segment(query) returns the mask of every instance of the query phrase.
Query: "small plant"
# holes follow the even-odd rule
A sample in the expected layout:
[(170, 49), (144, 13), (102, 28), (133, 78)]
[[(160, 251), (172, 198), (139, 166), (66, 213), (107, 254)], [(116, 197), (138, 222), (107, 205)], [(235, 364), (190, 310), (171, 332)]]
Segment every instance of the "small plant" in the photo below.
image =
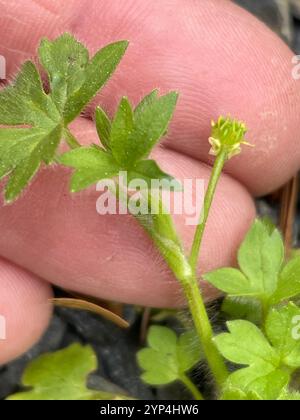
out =
[[(300, 338), (295, 332), (295, 320), (299, 320), (300, 310), (293, 300), (300, 294), (300, 256), (285, 261), (283, 241), (277, 229), (267, 221), (256, 221), (241, 246), (238, 256), (239, 268), (224, 268), (204, 275), (204, 279), (226, 294), (223, 308), (231, 320), (227, 325), (229, 331), (216, 336), (209, 318), (199, 286), (197, 267), (203, 236), (220, 175), (226, 162), (241, 152), (242, 145), (248, 145), (245, 139), (246, 125), (229, 117), (220, 117), (218, 121), (212, 123), (211, 146), (210, 153), (216, 157), (205, 197), (203, 209), (190, 253), (186, 253), (169, 214), (165, 212), (161, 194), (154, 196), (146, 190), (141, 192), (140, 201), (156, 212), (133, 215), (150, 236), (184, 291), (194, 324), (195, 331), (176, 336), (171, 330), (158, 326), (150, 328), (147, 348), (138, 352), (138, 361), (143, 371), (142, 379), (152, 385), (162, 385), (178, 380), (184, 383), (197, 400), (204, 398), (187, 374), (202, 359), (206, 361), (215, 384), (217, 399), (260, 400), (279, 400), (300, 399), (292, 384), (293, 375), (300, 367)], [(128, 174), (127, 182), (136, 178), (143, 179), (149, 186), (152, 180), (174, 180), (171, 176), (163, 172), (149, 156), (153, 148), (167, 132), (176, 105), (178, 94), (174, 92), (161, 96), (154, 90), (135, 108), (123, 97), (114, 118), (110, 119), (99, 106), (96, 111), (95, 120), (100, 142), (83, 148), (69, 129), (70, 123), (78, 116), (112, 75), (127, 48), (127, 42), (123, 41), (112, 44), (101, 50), (91, 59), (85, 47), (67, 33), (53, 41), (42, 40), (39, 50), (40, 62), (49, 80), (50, 92), (46, 93), (37, 68), (32, 62), (25, 63), (13, 85), (0, 91), (0, 179), (7, 178), (5, 189), (5, 202), (10, 203), (20, 195), (42, 164), (60, 164), (73, 168), (70, 191), (75, 193), (89, 187), (102, 179), (114, 178), (123, 170)], [(96, 366), (87, 362), (92, 356), (88, 348), (71, 347), (67, 352), (46, 356), (33, 364), (24, 376), (24, 385), (33, 387), (32, 391), (19, 394), (13, 398), (47, 398), (42, 391), (44, 383), (51, 384), (53, 398), (69, 397), (65, 394), (59, 395), (54, 382), (60, 377), (46, 371), (50, 365), (59, 371), (57, 364), (62, 358), (79, 352), (82, 371), (77, 372), (81, 384), (74, 395), (80, 399), (90, 399), (94, 396), (82, 383), (85, 374)], [(114, 193), (121, 202), (128, 205), (129, 196), (124, 194), (124, 185), (119, 184)], [(58, 146), (64, 140), (71, 149), (62, 155)], [(235, 371), (230, 374), (229, 362), (235, 365)]]
[(193, 367), (198, 364), (202, 357), (201, 346), (195, 335), (194, 331), (185, 332), (178, 337), (171, 329), (160, 326), (152, 326), (149, 331), (148, 338), (148, 343), (149, 347), (139, 351), (137, 356), (139, 364), (144, 371), (142, 378), (146, 383), (156, 386), (169, 384), (175, 381), (180, 381), (188, 388), (195, 398), (201, 400), (202, 396), (197, 388), (192, 382), (187, 374)]

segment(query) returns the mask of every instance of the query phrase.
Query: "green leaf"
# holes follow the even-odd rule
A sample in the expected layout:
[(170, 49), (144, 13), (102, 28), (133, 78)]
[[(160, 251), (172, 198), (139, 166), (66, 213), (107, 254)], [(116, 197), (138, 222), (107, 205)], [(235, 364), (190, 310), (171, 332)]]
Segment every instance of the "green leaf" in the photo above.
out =
[(230, 268), (220, 269), (204, 275), (203, 278), (219, 289), (227, 293), (231, 296), (238, 296), (253, 297), (265, 301), (269, 300), (277, 288), (279, 275), (284, 259), (284, 247), (282, 237), (276, 228), (271, 229), (270, 224), (263, 221), (256, 220), (246, 237), (241, 246), (238, 253), (238, 259), (240, 270)]
[(144, 97), (141, 101), (137, 106), (134, 111), (136, 116), (140, 115), (143, 111), (143, 110), (149, 106), (150, 106), (158, 99), (159, 91), (160, 90), (156, 89), (151, 92), (151, 93)]
[(247, 321), (234, 321), (226, 323), (230, 333), (225, 333), (218, 336), (214, 339), (217, 346), (222, 355), (228, 360), (239, 365), (244, 365), (250, 367), (241, 369), (234, 373), (230, 377), (230, 385), (234, 387), (245, 388), (254, 381), (270, 374), (279, 368), (280, 358), (276, 351), (272, 347), (263, 334), (255, 325)]
[(134, 127), (134, 118), (133, 111), (131, 105), (126, 97), (123, 97), (119, 105), (119, 107), (112, 123), (111, 130), (110, 146), (112, 151), (112, 153), (118, 163), (126, 168), (131, 158), (132, 149), (134, 145), (131, 137)]
[(51, 91), (51, 97), (61, 114), (64, 114), (66, 106), (70, 97), (80, 89), (85, 80), (87, 67), (89, 63), (89, 55), (88, 50), (71, 35), (66, 33), (61, 36), (52, 42), (47, 39), (42, 39), (39, 49), (39, 53), (40, 61), (49, 76)]
[(172, 92), (159, 98), (156, 92), (147, 96), (136, 109), (134, 113), (127, 99), (123, 98), (116, 116), (112, 124), (111, 135), (111, 146), (112, 152), (116, 160), (122, 165), (129, 169), (138, 161), (147, 158), (152, 149), (165, 133), (167, 129), (174, 112), (177, 101), (178, 93)]
[(8, 398), (10, 400), (97, 400), (118, 399), (118, 396), (104, 392), (94, 391), (87, 388), (87, 381), (88, 375), (97, 369), (97, 361), (96, 356), (91, 347), (75, 344), (67, 348), (50, 354), (46, 354), (40, 357), (29, 364), (24, 373), (22, 379), (22, 386), (29, 389), (13, 395)]
[(291, 392), (287, 390), (284, 390), (283, 392), (278, 399), (278, 400), (285, 401), (296, 401), (300, 400), (300, 393), (296, 392)]
[(142, 160), (134, 165), (132, 169), (128, 174), (128, 183), (132, 180), (140, 179), (146, 181), (148, 189), (154, 187), (153, 180), (160, 182), (159, 187), (162, 189), (166, 189), (172, 191), (182, 191), (182, 187), (180, 183), (176, 179), (162, 171), (154, 160)]
[(239, 265), (242, 271), (247, 276), (254, 290), (260, 289), (262, 294), (269, 296), (273, 294), (277, 287), (279, 273), (281, 269), (284, 258), (284, 246), (282, 238), (278, 230), (276, 229), (270, 230), (269, 225), (267, 225), (262, 221), (257, 220), (251, 229), (239, 250), (238, 257)]
[[(149, 347), (139, 351), (137, 357), (139, 365), (144, 372), (141, 377), (145, 382), (151, 385), (163, 385), (171, 383), (177, 380), (181, 380), (182, 375), (194, 367), (200, 360), (201, 356), (201, 352), (198, 340), (194, 341), (195, 334), (191, 333), (186, 333), (178, 338), (173, 331), (165, 327), (158, 326), (154, 326), (150, 328), (148, 336), (148, 343)], [(187, 346), (192, 346), (188, 352)]]
[(255, 296), (259, 291), (252, 288), (250, 282), (244, 274), (240, 271), (236, 269), (232, 268), (224, 268), (216, 270), (210, 273), (206, 273), (203, 277), (204, 279), (217, 288), (225, 292), (231, 296)]
[(234, 321), (226, 323), (230, 332), (219, 335), (215, 338), (215, 342), (224, 357), (232, 362), (242, 365), (253, 365), (257, 363), (264, 362), (273, 367), (278, 365), (278, 356), (266, 339), (258, 327), (247, 321)]
[(280, 369), (278, 369), (263, 377), (261, 377), (256, 380), (248, 385), (247, 391), (253, 393), (260, 396), (264, 400), (269, 400), (273, 401), (278, 399), (282, 391), (288, 384), (290, 380), (290, 375), (286, 372)]
[(5, 190), (5, 198), (7, 202), (13, 201), (27, 185), (39, 168), (42, 162), (50, 163), (59, 144), (62, 132), (62, 127), (59, 120), (59, 114), (49, 98), (43, 91), (41, 81), (35, 66), (30, 62), (26, 62), (23, 67), (14, 85), (7, 88), (0, 92), (0, 124), (6, 125), (29, 125), (33, 128), (0, 128), (0, 178), (10, 174), (10, 178)]
[(98, 51), (85, 68), (85, 75), (84, 80), (79, 89), (73, 91), (69, 97), (64, 110), (64, 120), (66, 124), (68, 124), (77, 117), (86, 106), (96, 95), (99, 90), (103, 87), (113, 74), (125, 53), (128, 46), (128, 41), (120, 41), (108, 45), (99, 51)]
[(222, 312), (224, 312), (229, 320), (238, 320), (242, 319), (250, 322), (257, 325), (261, 325), (262, 319), (262, 306), (260, 302), (250, 298), (240, 297), (234, 297), (226, 296), (223, 302), (222, 307)]
[(250, 383), (242, 389), (232, 385), (232, 377), (229, 377), (222, 394), (221, 400), (241, 400), (254, 401), (256, 400), (273, 401), (278, 399), (288, 383), (290, 378), (288, 373), (278, 369), (265, 376), (259, 378)]
[[(126, 171), (128, 183), (134, 180), (138, 180), (145, 181), (148, 188), (151, 188), (153, 180), (157, 181), (157, 187), (163, 189), (170, 188), (171, 191), (181, 191), (182, 187), (174, 178), (161, 170), (156, 162), (152, 160), (138, 160), (132, 163), (131, 155), (135, 153), (137, 145), (135, 144), (136, 138), (135, 134), (137, 129), (135, 118), (136, 115), (142, 115), (152, 104), (172, 96), (173, 94), (157, 99), (157, 93), (150, 93), (141, 103), (134, 112), (127, 98), (122, 98), (115, 116), (111, 124), (108, 117), (101, 108), (97, 108), (96, 113), (96, 124), (99, 137), (108, 152), (111, 153), (110, 158), (106, 154), (106, 161), (109, 160), (112, 165), (112, 176), (116, 175), (116, 169), (118, 166), (118, 171)], [(75, 168), (80, 170), (78, 174), (76, 172), (72, 184), (73, 186), (72, 191), (78, 191), (94, 183), (98, 180), (99, 166), (103, 167), (103, 154), (98, 153), (99, 163), (96, 160), (96, 154), (95, 150), (92, 154), (95, 159), (87, 164), (80, 164), (81, 152), (76, 152), (70, 156), (79, 156), (79, 159), (74, 163), (73, 157), (70, 165), (67, 153), (61, 162), (67, 166), (71, 166)], [(105, 169), (108, 178), (110, 172)], [(95, 149), (95, 144), (90, 148)], [(90, 171), (90, 175), (86, 172)]]
[(119, 167), (112, 156), (108, 153), (96, 147), (89, 147), (85, 148), (78, 148), (66, 153), (60, 157), (60, 162), (66, 166), (72, 167), (76, 170), (72, 177), (71, 184), (71, 192), (78, 192), (103, 179), (109, 179), (119, 173)]
[(23, 65), (14, 83), (0, 91), (0, 124), (5, 125), (28, 125), (41, 128), (48, 130), (48, 126), (55, 127), (60, 120), (60, 115), (55, 105), (49, 96), (45, 94), (39, 74), (33, 62), (27, 61)]
[(261, 401), (262, 399), (260, 396), (254, 393), (242, 391), (241, 389), (228, 386), (224, 389), (221, 397), (220, 400), (225, 401)]
[(110, 144), (111, 126), (111, 122), (109, 118), (102, 108), (98, 107), (97, 107), (95, 116), (96, 126), (99, 138), (104, 147), (108, 150), (110, 150)]
[(0, 127), (0, 179), (10, 176), (5, 189), (5, 200), (10, 203), (19, 195), (39, 169), (42, 163), (49, 164), (54, 160), (57, 149), (67, 129), (67, 125), (78, 115), (103, 85), (108, 80), (125, 51), (127, 46), (126, 42), (112, 44), (98, 52), (90, 63), (88, 52), (85, 47), (68, 34), (65, 34), (51, 42), (45, 39), (41, 43), (39, 50), (39, 58), (49, 77), (51, 91), (49, 95), (45, 93), (38, 70), (32, 62), (28, 61), (22, 66), (21, 70), (14, 83), (0, 92), (0, 124), (8, 127)]
[(273, 309), (268, 316), (266, 323), (266, 332), (269, 339), (273, 346), (277, 351), (280, 356), (281, 363), (291, 368), (295, 369), (300, 367), (300, 339), (296, 337), (294, 332), (295, 328), (295, 319), (299, 325), (300, 319), (300, 309), (292, 303), (279, 309)]
[(274, 305), (286, 300), (297, 297), (300, 293), (300, 260), (299, 255), (289, 261), (284, 267), (280, 274), (279, 279), (277, 290), (276, 290), (271, 299), (272, 304)]

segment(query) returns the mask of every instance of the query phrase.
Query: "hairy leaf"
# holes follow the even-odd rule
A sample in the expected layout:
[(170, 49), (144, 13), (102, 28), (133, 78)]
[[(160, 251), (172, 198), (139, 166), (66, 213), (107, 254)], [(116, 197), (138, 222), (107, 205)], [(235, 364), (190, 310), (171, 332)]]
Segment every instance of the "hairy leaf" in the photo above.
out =
[(122, 165), (129, 169), (138, 161), (147, 158), (149, 154), (155, 145), (161, 138), (165, 134), (174, 112), (178, 97), (177, 93), (173, 92), (158, 98), (156, 92), (144, 99), (134, 112), (129, 103), (127, 98), (123, 98), (120, 104), (119, 109), (112, 124), (110, 145), (115, 159)]
[(51, 90), (49, 94), (45, 93), (38, 70), (32, 62), (28, 61), (22, 66), (21, 70), (14, 83), (0, 92), (0, 124), (7, 127), (0, 128), (0, 179), (9, 176), (5, 191), (5, 198), (7, 202), (13, 201), (23, 190), (38, 170), (42, 163), (49, 164), (53, 161), (59, 145), (67, 130), (67, 126), (82, 110), (110, 77), (126, 50), (127, 42), (121, 42), (112, 44), (99, 51), (91, 61), (85, 47), (67, 33), (53, 41), (42, 40), (39, 50), (40, 61), (49, 76)]
[(101, 107), (97, 107), (95, 116), (96, 126), (99, 138), (103, 146), (108, 150), (110, 149), (111, 124), (111, 122), (109, 118), (102, 108)]
[(71, 192), (77, 192), (82, 190), (93, 184), (94, 184), (103, 179), (108, 179), (118, 174), (119, 172), (119, 167), (112, 156), (112, 155), (96, 147), (81, 147), (83, 148), (78, 148), (66, 153), (60, 157), (60, 162), (65, 165), (76, 169), (72, 177), (71, 184)]

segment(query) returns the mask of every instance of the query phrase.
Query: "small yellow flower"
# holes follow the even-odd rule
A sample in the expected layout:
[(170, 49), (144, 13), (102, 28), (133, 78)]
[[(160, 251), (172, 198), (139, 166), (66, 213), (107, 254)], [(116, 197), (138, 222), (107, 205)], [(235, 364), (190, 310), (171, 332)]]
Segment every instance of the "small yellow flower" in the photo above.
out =
[(241, 151), (241, 145), (245, 145), (252, 146), (247, 142), (245, 140), (245, 135), (247, 131), (246, 125), (242, 122), (233, 119), (229, 117), (225, 117), (221, 116), (217, 122), (212, 121), (212, 133), (209, 142), (212, 146), (209, 153), (214, 156), (218, 156), (221, 151), (225, 151), (227, 155), (227, 159), (230, 159), (234, 156), (238, 155)]

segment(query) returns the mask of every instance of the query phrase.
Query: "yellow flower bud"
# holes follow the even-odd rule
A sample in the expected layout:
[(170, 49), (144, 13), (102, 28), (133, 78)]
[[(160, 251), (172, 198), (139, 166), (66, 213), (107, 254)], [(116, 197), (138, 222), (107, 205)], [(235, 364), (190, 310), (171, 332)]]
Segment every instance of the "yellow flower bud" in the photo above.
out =
[(212, 146), (209, 153), (214, 156), (218, 156), (221, 151), (225, 151), (228, 159), (232, 158), (233, 156), (238, 155), (241, 151), (241, 145), (247, 145), (252, 146), (247, 142), (245, 140), (245, 135), (247, 131), (246, 125), (242, 122), (233, 119), (229, 117), (225, 117), (221, 116), (217, 122), (212, 121), (212, 133), (209, 142)]

